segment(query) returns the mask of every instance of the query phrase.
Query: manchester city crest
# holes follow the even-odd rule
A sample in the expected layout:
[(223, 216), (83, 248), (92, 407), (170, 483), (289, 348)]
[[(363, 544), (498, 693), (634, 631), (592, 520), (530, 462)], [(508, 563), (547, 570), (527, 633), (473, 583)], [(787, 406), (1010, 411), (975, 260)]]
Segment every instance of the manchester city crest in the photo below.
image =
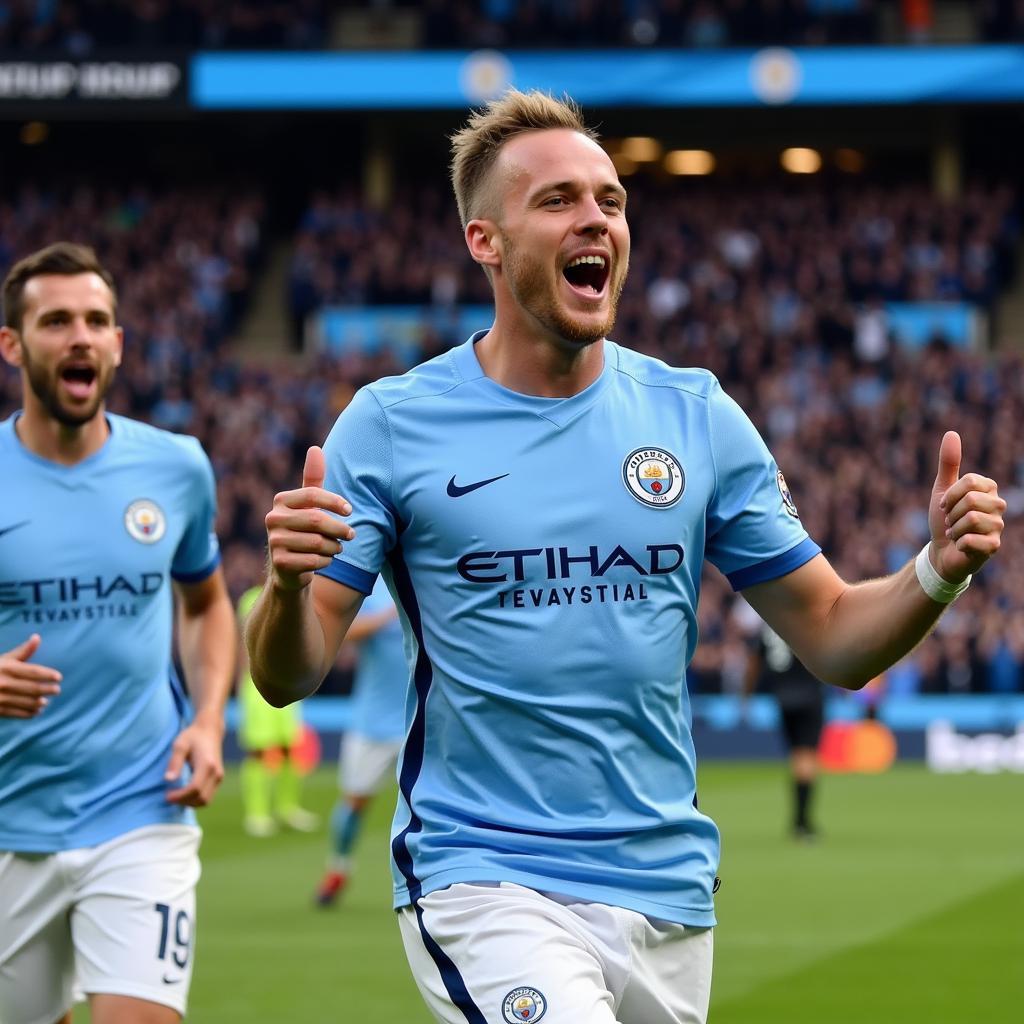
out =
[(780, 469), (777, 473), (777, 482), (778, 486), (786, 512), (794, 518), (798, 518), (798, 511), (783, 474)]
[(630, 493), (641, 503), (654, 508), (663, 508), (673, 506), (682, 495), (685, 485), (685, 475), (677, 459), (666, 450), (655, 447), (635, 449), (626, 456), (622, 468), (623, 480)]
[(131, 503), (125, 511), (124, 516), (125, 527), (130, 536), (141, 543), (152, 544), (158, 541), (163, 537), (166, 530), (166, 518), (160, 506), (148, 499), (140, 499)]
[(522, 1024), (522, 1022), (532, 1022), (540, 1020), (543, 1016), (547, 1008), (546, 1000), (538, 990), (528, 987), (519, 987), (508, 993), (503, 1002), (503, 1017), (510, 1024)]

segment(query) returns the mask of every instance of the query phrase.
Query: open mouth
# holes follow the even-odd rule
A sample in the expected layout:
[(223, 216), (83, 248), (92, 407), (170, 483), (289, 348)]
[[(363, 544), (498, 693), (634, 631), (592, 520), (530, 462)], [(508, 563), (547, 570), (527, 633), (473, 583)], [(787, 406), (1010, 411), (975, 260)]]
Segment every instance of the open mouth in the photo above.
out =
[(97, 375), (95, 370), (92, 366), (84, 365), (72, 365), (63, 367), (60, 376), (70, 394), (77, 398), (84, 398), (90, 395)]
[(573, 289), (590, 297), (598, 296), (603, 293), (610, 273), (610, 262), (607, 257), (596, 255), (584, 255), (575, 258), (567, 264), (563, 271), (563, 275)]

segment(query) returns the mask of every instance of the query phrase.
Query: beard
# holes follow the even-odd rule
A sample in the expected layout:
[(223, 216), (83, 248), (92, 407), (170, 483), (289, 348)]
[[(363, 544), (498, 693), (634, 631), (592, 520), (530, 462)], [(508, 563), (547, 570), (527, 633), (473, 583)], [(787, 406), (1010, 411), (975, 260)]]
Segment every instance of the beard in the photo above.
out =
[(619, 299), (625, 282), (628, 262), (614, 278), (609, 279), (609, 299), (606, 317), (599, 321), (573, 319), (565, 310), (557, 295), (557, 281), (552, 282), (547, 267), (519, 250), (508, 235), (502, 233), (504, 247), (503, 270), (510, 290), (517, 303), (547, 329), (574, 347), (586, 347), (604, 338), (611, 332), (616, 318)]
[(22, 347), (22, 365), (32, 391), (50, 416), (65, 427), (77, 428), (91, 421), (98, 413), (112, 384), (116, 368), (112, 365), (96, 367), (97, 381), (96, 395), (85, 407), (71, 409), (62, 403), (59, 393), (60, 378), (59, 370), (51, 372), (41, 365), (34, 362), (23, 342)]

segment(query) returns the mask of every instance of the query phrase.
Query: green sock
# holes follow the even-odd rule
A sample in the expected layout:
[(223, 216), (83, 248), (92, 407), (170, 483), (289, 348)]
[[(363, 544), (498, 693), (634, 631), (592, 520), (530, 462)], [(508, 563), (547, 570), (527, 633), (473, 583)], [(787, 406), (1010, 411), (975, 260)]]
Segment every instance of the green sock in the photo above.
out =
[(276, 784), (276, 804), (278, 812), (284, 814), (299, 808), (300, 794), (302, 781), (291, 758), (286, 758), (281, 764), (277, 774)]
[(271, 811), (270, 789), (271, 785), (271, 774), (261, 758), (255, 756), (245, 757), (241, 769), (241, 792), (245, 818), (269, 818)]

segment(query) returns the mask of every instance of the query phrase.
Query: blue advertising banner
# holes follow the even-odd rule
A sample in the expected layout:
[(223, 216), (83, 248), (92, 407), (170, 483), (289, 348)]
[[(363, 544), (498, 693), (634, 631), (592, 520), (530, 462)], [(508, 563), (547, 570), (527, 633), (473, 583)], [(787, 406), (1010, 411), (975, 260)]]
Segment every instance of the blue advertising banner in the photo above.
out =
[(679, 107), (1007, 102), (1024, 100), (1024, 45), (981, 46), (774, 48), (755, 50), (696, 51), (692, 50), (475, 51), (343, 53), (198, 53), (191, 61), (191, 105), (201, 109), (434, 109), (461, 108), (487, 101), (511, 86), (569, 94), (585, 105)]
[(425, 333), (432, 332), (449, 345), (460, 343), (476, 331), (489, 328), (494, 320), (493, 306), (466, 305), (452, 308), (410, 305), (406, 306), (326, 307), (313, 316), (310, 327), (312, 344), (339, 357), (349, 354), (375, 355), (382, 350), (389, 350), (406, 369), (421, 360)]

